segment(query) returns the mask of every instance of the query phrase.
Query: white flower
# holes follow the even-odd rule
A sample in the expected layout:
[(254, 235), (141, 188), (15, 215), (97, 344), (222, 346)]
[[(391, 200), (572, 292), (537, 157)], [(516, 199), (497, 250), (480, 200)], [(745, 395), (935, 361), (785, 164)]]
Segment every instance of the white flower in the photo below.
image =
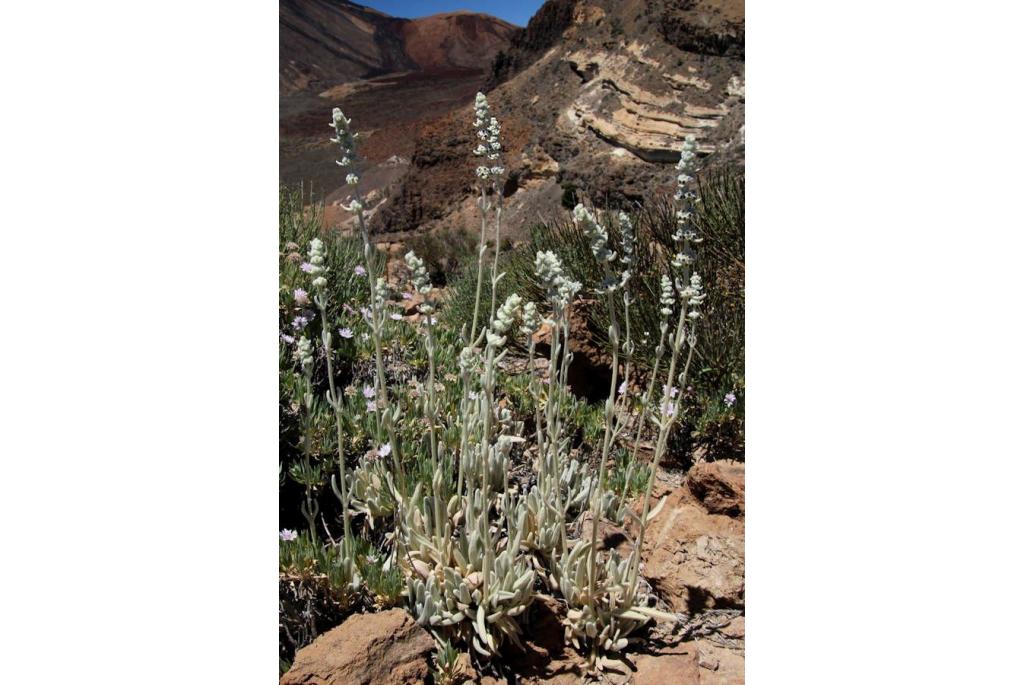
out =
[(349, 185), (356, 185), (359, 181), (359, 177), (353, 173), (349, 173), (346, 177), (346, 183)]
[[(496, 118), (492, 116), (486, 96), (482, 93), (477, 93), (474, 105), (474, 125), (477, 137), (481, 141), (474, 150), (474, 154), (479, 157), (483, 157), (492, 162), (499, 160), (502, 147), (500, 141), (500, 125)], [(499, 164), (492, 164), (488, 166), (477, 167), (476, 174), (482, 181), (495, 176), (499, 176), (504, 172), (504, 168)]]
[(574, 220), (580, 225), (585, 234), (590, 240), (592, 252), (599, 262), (610, 262), (614, 260), (616, 254), (608, 248), (608, 234), (606, 229), (600, 224), (595, 216), (582, 204), (577, 204), (573, 211)]
[(305, 270), (314, 277), (312, 284), (317, 289), (321, 289), (327, 285), (327, 281), (325, 277), (328, 268), (325, 266), (324, 247), (323, 243), (319, 238), (315, 238), (310, 241), (309, 258), (309, 267)]
[(430, 280), (424, 262), (413, 251), (409, 251), (405, 256), (406, 263), (412, 275), (412, 283), (420, 294), (426, 294), (430, 292), (431, 288)]
[(297, 346), (296, 353), (299, 359), (300, 364), (305, 372), (309, 373), (312, 369), (314, 361), (311, 342), (306, 336), (302, 336), (299, 341)]
[(521, 298), (518, 294), (512, 293), (496, 312), (494, 321), (491, 326), (492, 330), (488, 332), (487, 338), (490, 345), (495, 346), (500, 346), (505, 344), (505, 335), (515, 322), (521, 307)]
[(663, 274), (661, 277), (661, 285), (660, 304), (661, 306), (660, 313), (666, 317), (671, 315), (675, 302), (674, 292), (672, 282), (668, 276)]
[(390, 443), (385, 443), (376, 451), (380, 457), (386, 457), (390, 455), (392, 450)]
[(523, 331), (526, 335), (528, 341), (538, 329), (540, 324), (540, 319), (535, 302), (528, 302), (523, 307), (522, 313), (523, 323)]

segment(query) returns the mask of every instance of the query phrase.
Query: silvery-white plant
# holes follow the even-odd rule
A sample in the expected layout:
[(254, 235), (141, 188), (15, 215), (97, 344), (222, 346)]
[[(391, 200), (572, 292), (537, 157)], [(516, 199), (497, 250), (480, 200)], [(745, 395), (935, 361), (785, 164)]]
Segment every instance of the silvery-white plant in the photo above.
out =
[[(525, 302), (516, 293), (497, 305), (502, 176), (500, 129), (482, 93), (475, 102), (482, 225), (472, 326), (463, 335), (458, 365), (461, 393), (456, 417), (440, 417), (436, 392), (437, 358), (436, 305), (424, 263), (413, 252), (405, 255), (413, 287), (424, 299), (418, 306), (428, 365), (426, 387), (422, 401), (432, 478), (409, 488), (402, 472), (395, 427), (402, 414), (390, 402), (382, 358), (382, 340), (388, 284), (376, 271), (355, 169), (355, 136), (341, 110), (335, 110), (332, 124), (354, 198), (350, 205), (362, 233), (370, 290), (370, 321), (376, 367), (375, 392), (381, 408), (381, 431), (390, 440), (347, 474), (343, 463), (335, 489), (347, 512), (363, 513), (371, 522), (393, 515), (396, 522), (394, 560), (406, 571), (408, 601), (419, 623), (438, 634), (462, 639), (482, 655), (494, 656), (505, 640), (518, 643), (521, 630), (517, 619), (531, 603), (537, 574), (569, 603), (565, 635), (599, 667), (604, 654), (624, 650), (633, 631), (650, 620), (675, 618), (650, 608), (638, 576), (645, 529), (659, 508), (650, 509), (652, 477), (648, 480), (639, 517), (605, 487), (608, 457), (625, 424), (632, 351), (628, 286), (634, 266), (636, 237), (628, 215), (616, 216), (619, 254), (613, 250), (606, 220), (581, 205), (574, 208), (574, 219), (587, 235), (603, 276), (596, 289), (608, 306), (613, 365), (597, 474), (571, 455), (563, 410), (571, 401), (568, 390), (570, 311), (582, 284), (569, 278), (556, 254), (543, 251), (536, 255), (535, 276), (545, 296), (542, 302)], [(699, 240), (689, 221), (694, 198), (687, 188), (696, 145), (688, 138), (681, 154), (675, 255), (661, 285), (661, 335), (634, 442), (639, 445), (645, 419), (658, 429), (652, 473), (656, 473), (677, 415), (675, 395), (684, 384), (696, 342), (694, 328), (704, 297), (691, 246)], [(534, 410), (533, 463), (537, 478), (525, 493), (509, 480), (513, 451), (524, 444), (523, 424), (498, 403), (498, 373), (516, 329), (525, 338)], [(596, 533), (603, 517), (619, 521), (626, 511), (640, 527), (631, 555), (624, 560), (614, 552), (599, 553)], [(480, 305), (488, 223), (493, 215), (496, 249), (491, 268), (492, 301), (486, 321), (481, 321)], [(534, 373), (535, 344), (543, 334), (551, 338), (546, 380)], [(312, 256), (314, 288), (326, 322), (324, 262)], [(591, 527), (584, 538), (571, 542), (566, 528), (586, 510), (590, 512)], [(627, 338), (621, 345), (617, 304), (621, 292)], [(458, 447), (445, 447), (437, 432), (455, 430)], [(670, 349), (667, 383), (660, 383), (660, 363)], [(619, 349), (625, 353), (622, 394), (618, 392)], [(443, 478), (445, 462), (456, 468), (455, 484)], [(685, 345), (689, 346), (681, 375), (676, 372)], [(653, 408), (653, 392), (662, 387), (661, 403)], [(330, 364), (330, 331), (323, 340)], [(341, 403), (332, 383), (329, 397)], [(393, 456), (392, 474), (385, 457)]]
[(474, 124), (478, 141), (474, 153), (481, 161), (475, 172), (479, 182), (481, 217), (481, 228), (478, 252), (477, 279), (473, 318), (468, 339), (473, 339), (478, 333), (479, 312), (483, 278), (483, 260), (486, 249), (486, 237), (489, 218), (493, 210), (495, 252), (491, 268), (491, 294), (490, 317), (494, 316), (499, 276), (498, 265), (502, 209), (504, 168), (501, 164), (500, 124), (491, 112), (489, 102), (484, 94), (478, 92), (474, 104)]
[[(628, 571), (627, 582), (634, 589), (637, 585), (641, 552), (647, 526), (655, 513), (650, 510), (651, 493), (658, 468), (667, 448), (668, 437), (680, 413), (678, 395), (685, 387), (697, 340), (696, 325), (700, 315), (700, 307), (706, 296), (703, 292), (701, 279), (694, 269), (695, 260), (692, 245), (701, 241), (692, 223), (693, 206), (698, 199), (688, 186), (696, 157), (696, 145), (693, 136), (686, 137), (677, 168), (678, 174), (676, 199), (683, 202), (676, 214), (677, 226), (675, 238), (680, 247), (671, 263), (678, 299), (679, 309), (674, 331), (668, 336), (668, 343), (671, 351), (666, 382), (663, 388), (661, 401), (655, 411), (651, 412), (653, 421), (658, 430), (650, 476), (645, 490), (640, 515), (637, 519), (639, 529)], [(663, 280), (663, 314), (671, 315), (673, 303)], [(684, 345), (687, 351), (682, 371), (677, 375), (679, 361)], [(662, 340), (665, 336), (665, 323), (663, 323)]]
[(377, 273), (375, 254), (376, 250), (370, 238), (365, 212), (365, 206), (359, 186), (357, 144), (358, 133), (351, 130), (351, 122), (339, 108), (334, 108), (330, 125), (336, 133), (330, 141), (338, 146), (341, 157), (335, 162), (346, 171), (346, 184), (352, 189), (353, 199), (342, 208), (355, 214), (363, 244), (363, 253), (370, 291), (370, 330), (374, 348), (374, 357), (376, 368), (375, 384), (376, 398), (383, 427), (391, 447), (399, 487), (405, 489), (405, 476), (400, 453), (401, 447), (395, 427), (401, 416), (401, 408), (397, 405), (393, 407), (385, 378), (383, 358), (383, 339), (385, 323), (384, 293), (380, 292), (381, 274)]

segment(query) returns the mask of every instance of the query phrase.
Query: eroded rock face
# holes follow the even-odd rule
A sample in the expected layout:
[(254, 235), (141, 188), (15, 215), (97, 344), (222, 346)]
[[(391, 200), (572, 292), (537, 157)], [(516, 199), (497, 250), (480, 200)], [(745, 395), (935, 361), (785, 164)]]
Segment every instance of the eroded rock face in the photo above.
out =
[(298, 651), (292, 667), (281, 679), (281, 685), (411, 685), (424, 682), (429, 671), (428, 658), (434, 648), (433, 639), (403, 609), (393, 609), (382, 613), (354, 615), (336, 628), (318, 637), (313, 643)]

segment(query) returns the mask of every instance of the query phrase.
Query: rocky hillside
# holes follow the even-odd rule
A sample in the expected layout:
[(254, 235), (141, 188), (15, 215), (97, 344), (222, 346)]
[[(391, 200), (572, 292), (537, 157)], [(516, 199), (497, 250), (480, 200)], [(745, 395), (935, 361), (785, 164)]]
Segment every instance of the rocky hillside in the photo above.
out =
[(433, 71), (453, 69), (477, 69), (490, 63), (496, 54), (508, 46), (510, 39), (520, 29), (495, 17), (464, 12), (441, 14), (414, 20), (393, 17), (364, 6), (342, 0), (281, 0), (279, 6), (279, 81), (282, 94), (318, 89), (322, 90), (358, 79), (405, 71)]
[(332, 107), (340, 107), (359, 124), (364, 142), (363, 153), (369, 164), (363, 169), (364, 189), (378, 202), (395, 191), (405, 175), (417, 141), (422, 137), (424, 127), (454, 109), (466, 106), (489, 78), (491, 62), (523, 30), (489, 15), (460, 12), (440, 14), (418, 19), (396, 18), (345, 0), (281, 0), (279, 13), (280, 51), (279, 78), (280, 182), (287, 184), (302, 184), (329, 198), (329, 221), (337, 219), (337, 203), (345, 191), (343, 179), (338, 176), (326, 127)]
[[(542, 214), (560, 212), (562, 196), (585, 188), (590, 200), (600, 205), (627, 205), (668, 187), (674, 177), (672, 169), (685, 135), (695, 135), (706, 165), (742, 164), (744, 105), (744, 20), (742, 0), (548, 0), (508, 48), (495, 57), (487, 85), (492, 108), (502, 121), (511, 177), (506, 188), (508, 217), (514, 230)], [(456, 225), (472, 216), (472, 117), (468, 106), (453, 111), (424, 131), (417, 141), (408, 172), (376, 214), (374, 224), (381, 233), (427, 230), (442, 223)]]

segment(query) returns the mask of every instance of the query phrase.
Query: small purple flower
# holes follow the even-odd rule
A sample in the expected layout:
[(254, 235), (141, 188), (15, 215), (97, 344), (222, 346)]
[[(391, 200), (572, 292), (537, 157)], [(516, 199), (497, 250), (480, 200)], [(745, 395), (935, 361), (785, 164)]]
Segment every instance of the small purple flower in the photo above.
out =
[(731, 407), (735, 404), (736, 400), (736, 395), (732, 392), (728, 392), (724, 397), (724, 401), (727, 407)]
[(663, 386), (663, 391), (664, 395), (674, 398), (678, 395), (678, 388), (674, 387), (670, 388), (666, 385), (667, 386)]
[(391, 319), (396, 321), (400, 321), (404, 318), (401, 314), (395, 313), (391, 313), (390, 316)]
[(377, 407), (376, 402), (371, 400), (367, 402), (367, 407), (366, 407), (368, 412), (375, 412), (377, 411)]
[(281, 340), (287, 344), (292, 344), (296, 341), (294, 337), (285, 333), (281, 333)]
[(619, 386), (617, 390), (617, 395), (621, 396), (625, 394), (627, 389), (626, 383), (624, 380)]
[(364, 398), (369, 399), (375, 397), (375, 391), (374, 387), (369, 385), (365, 385), (363, 389), (363, 394)]
[(401, 296), (403, 300), (409, 300), (413, 299), (413, 297), (411, 293), (407, 292), (402, 292)]
[(359, 310), (367, 322), (372, 322), (372, 311), (368, 307), (364, 307)]
[(304, 316), (298, 315), (292, 322), (292, 327), (296, 330), (303, 330), (309, 323), (310, 319)]
[(351, 339), (354, 335), (352, 330), (348, 327), (344, 327), (337, 330), (340, 336), (345, 339)]
[(293, 295), (296, 304), (300, 305), (304, 305), (309, 303), (308, 293), (303, 289), (299, 288), (294, 290)]
[(381, 457), (386, 457), (390, 455), (392, 450), (390, 443), (384, 443), (378, 450), (378, 455)]
[(662, 405), (662, 411), (663, 415), (667, 418), (673, 417), (676, 413), (676, 404), (673, 402), (669, 402)]
[(345, 312), (349, 314), (354, 314), (355, 310), (347, 303), (343, 303), (342, 307)]
[(304, 262), (300, 265), (300, 269), (305, 273), (309, 273), (313, 270), (313, 265), (308, 262)]
[(296, 540), (298, 536), (297, 532), (294, 530), (288, 529), (284, 529), (279, 532), (280, 540), (288, 542)]
[(355, 276), (364, 277), (367, 273), (366, 269), (361, 265), (357, 265), (354, 269)]

